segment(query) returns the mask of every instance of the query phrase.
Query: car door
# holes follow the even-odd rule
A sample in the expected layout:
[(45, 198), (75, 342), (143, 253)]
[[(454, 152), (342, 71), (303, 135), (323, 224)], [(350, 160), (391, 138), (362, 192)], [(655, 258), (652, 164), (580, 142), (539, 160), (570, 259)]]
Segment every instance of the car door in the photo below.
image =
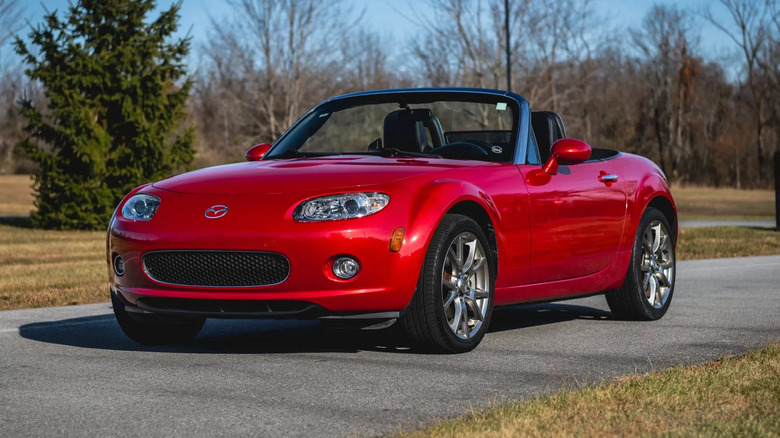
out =
[(580, 277), (595, 273), (607, 267), (613, 260), (623, 231), (626, 209), (625, 184), (609, 161), (594, 161), (570, 165), (560, 165), (557, 175), (545, 175), (538, 165), (518, 165), (525, 178), (530, 201), (531, 255), (529, 282), (538, 283)]

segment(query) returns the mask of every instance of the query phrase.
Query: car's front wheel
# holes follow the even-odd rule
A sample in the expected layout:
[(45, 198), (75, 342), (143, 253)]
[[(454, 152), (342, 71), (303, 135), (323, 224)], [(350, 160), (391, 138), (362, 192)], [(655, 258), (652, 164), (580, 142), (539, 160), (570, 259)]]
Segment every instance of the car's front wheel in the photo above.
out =
[(475, 221), (465, 215), (446, 215), (435, 232), (425, 258), (424, 264), (414, 297), (400, 323), (416, 345), (433, 351), (455, 353), (470, 351), (478, 345), (487, 331), (493, 307), (494, 271), (493, 261), (485, 234)]
[(674, 290), (676, 262), (675, 251), (675, 236), (670, 232), (671, 228), (665, 216), (657, 209), (648, 207), (644, 213), (637, 230), (633, 247), (630, 264), (624, 281), (620, 289), (606, 293), (607, 302), (614, 316), (619, 319), (632, 320), (656, 320), (662, 317), (669, 308)]
[(142, 345), (160, 345), (179, 344), (189, 341), (199, 333), (205, 322), (205, 318), (177, 317), (161, 315), (143, 314), (134, 315), (127, 312), (124, 303), (112, 293), (112, 306), (118, 323), (123, 332), (132, 340)]

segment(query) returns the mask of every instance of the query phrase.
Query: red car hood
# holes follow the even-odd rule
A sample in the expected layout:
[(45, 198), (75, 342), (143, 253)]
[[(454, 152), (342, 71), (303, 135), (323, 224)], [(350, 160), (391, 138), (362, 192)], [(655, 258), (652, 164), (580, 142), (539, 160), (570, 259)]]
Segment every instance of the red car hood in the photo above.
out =
[(330, 157), (302, 158), (240, 163), (213, 167), (183, 174), (154, 183), (156, 188), (183, 193), (210, 194), (228, 194), (277, 193), (301, 191), (320, 190), (324, 192), (340, 190), (359, 190), (382, 184), (388, 184), (417, 175), (462, 167), (488, 166), (497, 164), (487, 162), (459, 161), (434, 158), (411, 158), (403, 157), (393, 158), (358, 156), (332, 156)]

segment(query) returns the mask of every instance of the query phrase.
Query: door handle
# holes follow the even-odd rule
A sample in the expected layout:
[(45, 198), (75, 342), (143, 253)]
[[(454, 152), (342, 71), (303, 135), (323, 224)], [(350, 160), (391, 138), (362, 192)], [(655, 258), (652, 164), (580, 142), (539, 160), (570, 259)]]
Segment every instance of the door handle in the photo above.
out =
[(599, 175), (598, 180), (603, 183), (613, 183), (618, 181), (618, 175), (614, 174), (609, 174), (603, 173)]

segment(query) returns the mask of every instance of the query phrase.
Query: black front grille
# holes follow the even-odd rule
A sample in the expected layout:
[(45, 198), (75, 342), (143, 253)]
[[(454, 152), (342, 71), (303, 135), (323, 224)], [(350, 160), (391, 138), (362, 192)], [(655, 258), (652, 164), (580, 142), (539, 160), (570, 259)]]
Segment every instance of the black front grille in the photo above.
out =
[(281, 254), (265, 252), (235, 251), (156, 251), (147, 253), (143, 257), (144, 268), (152, 279), (160, 282), (179, 285), (223, 287), (241, 287), (271, 285), (280, 283), (286, 279), (290, 269), (288, 260)]

